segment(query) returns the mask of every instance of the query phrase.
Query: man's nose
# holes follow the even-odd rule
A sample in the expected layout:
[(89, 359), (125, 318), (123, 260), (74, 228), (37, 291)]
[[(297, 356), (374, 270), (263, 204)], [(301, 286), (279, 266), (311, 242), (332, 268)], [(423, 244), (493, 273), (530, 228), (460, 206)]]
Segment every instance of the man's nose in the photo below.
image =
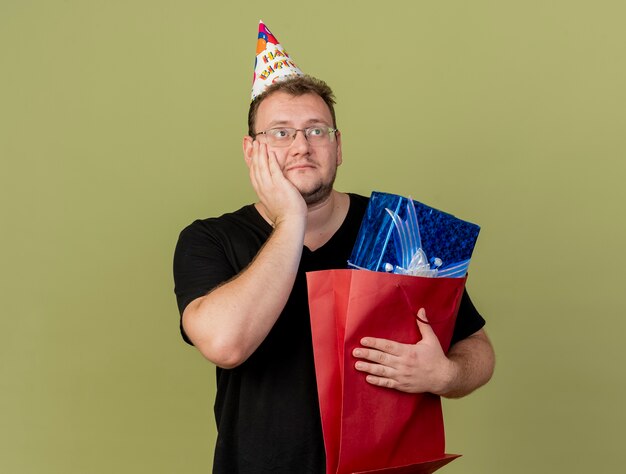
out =
[(290, 147), (291, 149), (304, 152), (309, 150), (310, 145), (308, 141), (304, 130), (296, 130), (294, 139)]

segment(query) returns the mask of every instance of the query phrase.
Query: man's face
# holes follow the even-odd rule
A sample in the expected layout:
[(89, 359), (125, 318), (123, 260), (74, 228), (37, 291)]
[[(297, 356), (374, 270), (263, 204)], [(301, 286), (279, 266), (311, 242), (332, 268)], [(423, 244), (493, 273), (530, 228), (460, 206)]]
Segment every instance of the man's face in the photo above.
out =
[[(313, 204), (326, 198), (332, 190), (337, 168), (342, 163), (341, 140), (339, 133), (325, 144), (312, 146), (305, 137), (303, 132), (297, 132), (295, 139), (286, 147), (273, 147), (268, 145), (268, 152), (274, 153), (284, 175), (300, 192), (308, 204)], [(307, 94), (300, 96), (293, 96), (283, 92), (277, 92), (262, 101), (257, 111), (255, 126), (257, 133), (273, 128), (286, 127), (301, 129), (317, 125), (333, 127), (331, 112), (323, 99), (316, 94)], [(251, 148), (252, 138), (246, 137), (244, 144), (247, 160), (251, 159)], [(256, 139), (266, 144), (266, 136), (257, 134)]]

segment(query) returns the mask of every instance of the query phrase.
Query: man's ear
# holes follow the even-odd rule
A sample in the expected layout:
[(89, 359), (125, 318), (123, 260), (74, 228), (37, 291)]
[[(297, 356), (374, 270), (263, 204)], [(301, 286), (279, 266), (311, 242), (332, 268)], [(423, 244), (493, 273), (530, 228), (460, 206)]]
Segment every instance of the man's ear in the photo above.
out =
[(337, 130), (336, 134), (336, 138), (337, 156), (337, 160), (336, 164), (337, 166), (341, 165), (342, 161), (342, 157), (341, 136), (341, 132)]
[(247, 135), (243, 137), (242, 148), (243, 148), (244, 158), (248, 167), (250, 167), (251, 163), (252, 155), (252, 151), (254, 139), (248, 135)]

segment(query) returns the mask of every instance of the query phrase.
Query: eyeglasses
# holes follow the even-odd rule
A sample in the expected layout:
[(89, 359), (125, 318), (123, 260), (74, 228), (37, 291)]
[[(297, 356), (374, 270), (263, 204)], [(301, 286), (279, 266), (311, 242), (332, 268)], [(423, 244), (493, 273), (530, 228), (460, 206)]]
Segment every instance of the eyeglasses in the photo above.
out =
[(256, 133), (254, 136), (265, 135), (269, 145), (276, 147), (286, 147), (291, 145), (297, 136), (297, 132), (301, 131), (310, 145), (317, 146), (325, 145), (334, 141), (336, 133), (339, 129), (325, 126), (313, 126), (304, 129), (288, 128), (289, 127), (274, 128)]

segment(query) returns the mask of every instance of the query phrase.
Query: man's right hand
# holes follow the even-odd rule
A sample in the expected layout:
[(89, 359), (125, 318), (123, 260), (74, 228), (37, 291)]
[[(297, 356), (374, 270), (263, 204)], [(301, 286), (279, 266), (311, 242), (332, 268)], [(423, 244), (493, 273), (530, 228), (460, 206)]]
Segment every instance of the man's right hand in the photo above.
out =
[(299, 191), (284, 175), (274, 152), (269, 150), (267, 145), (255, 139), (252, 143), (251, 158), (249, 162), (249, 171), (251, 183), (267, 216), (275, 227), (286, 221), (294, 220), (305, 226), (307, 211), (307, 206)]

